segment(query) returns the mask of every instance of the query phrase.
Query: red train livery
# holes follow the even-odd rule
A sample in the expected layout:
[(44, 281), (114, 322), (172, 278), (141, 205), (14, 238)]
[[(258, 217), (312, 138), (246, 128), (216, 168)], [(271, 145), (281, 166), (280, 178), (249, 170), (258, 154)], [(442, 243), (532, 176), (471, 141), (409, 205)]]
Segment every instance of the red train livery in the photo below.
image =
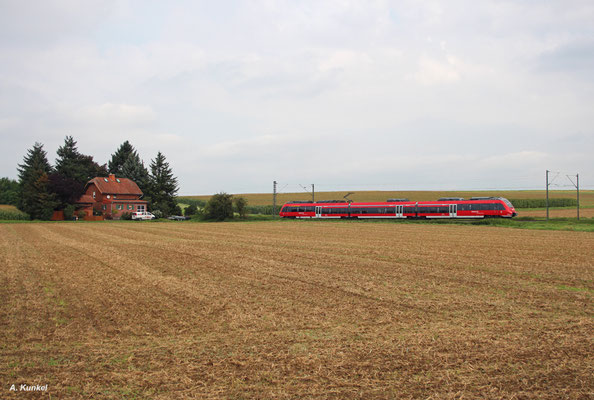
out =
[(514, 207), (509, 200), (501, 197), (474, 197), (467, 200), (460, 198), (441, 198), (437, 201), (414, 202), (407, 199), (389, 199), (385, 202), (363, 203), (346, 202), (342, 200), (319, 201), (317, 202), (297, 201), (287, 203), (282, 206), (279, 215), (285, 218), (384, 218), (407, 219), (446, 218), (483, 218), (496, 217), (511, 218), (517, 215)]

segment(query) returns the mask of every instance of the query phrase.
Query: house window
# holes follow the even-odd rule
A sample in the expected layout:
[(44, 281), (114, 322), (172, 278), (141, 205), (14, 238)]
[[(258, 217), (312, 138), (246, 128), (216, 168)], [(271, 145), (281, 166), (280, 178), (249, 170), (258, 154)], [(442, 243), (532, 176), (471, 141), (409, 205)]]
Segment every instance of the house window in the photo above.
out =
[(102, 206), (103, 211), (104, 210), (106, 210), (106, 206), (104, 203)]
[(93, 191), (93, 199), (97, 198), (96, 197), (96, 193), (97, 192)]

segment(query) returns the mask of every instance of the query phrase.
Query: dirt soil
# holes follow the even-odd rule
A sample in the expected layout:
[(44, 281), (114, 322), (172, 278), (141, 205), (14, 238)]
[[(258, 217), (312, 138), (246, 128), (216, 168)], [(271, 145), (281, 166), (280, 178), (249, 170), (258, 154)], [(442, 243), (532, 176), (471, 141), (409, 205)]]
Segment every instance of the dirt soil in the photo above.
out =
[[(324, 221), (277, 221), (248, 223), (137, 222), (0, 224), (0, 398), (153, 398), (157, 399), (190, 398), (333, 398), (389, 399), (396, 398), (579, 399), (594, 398), (594, 233), (538, 231), (477, 226), (400, 224), (328, 223)], [(49, 385), (43, 394), (19, 392), (18, 385)]]

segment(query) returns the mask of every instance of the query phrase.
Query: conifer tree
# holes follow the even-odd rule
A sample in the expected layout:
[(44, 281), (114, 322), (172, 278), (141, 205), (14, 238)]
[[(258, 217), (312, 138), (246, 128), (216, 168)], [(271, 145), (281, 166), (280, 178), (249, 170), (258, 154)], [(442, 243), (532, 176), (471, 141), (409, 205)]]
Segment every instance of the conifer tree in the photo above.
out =
[(150, 170), (151, 168), (150, 179), (150, 189), (151, 205), (152, 209), (157, 209), (162, 211), (166, 216), (170, 215), (176, 211), (176, 196), (178, 188), (177, 178), (173, 176), (173, 172), (165, 158), (165, 156), (159, 151), (155, 159), (151, 161)]
[(86, 183), (91, 179), (97, 176), (107, 176), (107, 170), (105, 165), (101, 166), (93, 161), (93, 157), (81, 154), (78, 150), (76, 145), (77, 143), (72, 136), (66, 136), (64, 145), (57, 149), (58, 158), (56, 159), (55, 172), (49, 175), (50, 187), (52, 191), (56, 194), (60, 202), (59, 208), (63, 208), (69, 204), (73, 204), (83, 193)]
[(150, 191), (149, 177), (149, 173), (144, 164), (136, 152), (130, 154), (122, 166), (119, 176), (121, 177), (130, 179), (136, 183), (144, 194), (147, 195), (147, 192)]
[(19, 181), (19, 209), (29, 214), (32, 219), (50, 219), (54, 209), (57, 204), (54, 194), (50, 192), (48, 175), (52, 170), (42, 144), (36, 142), (32, 149), (28, 150), (23, 163), (18, 165)]
[(109, 161), (108, 166), (109, 173), (117, 175), (121, 175), (123, 165), (129, 157), (129, 156), (133, 154), (137, 154), (134, 148), (127, 139), (116, 151), (112, 156), (111, 160)]

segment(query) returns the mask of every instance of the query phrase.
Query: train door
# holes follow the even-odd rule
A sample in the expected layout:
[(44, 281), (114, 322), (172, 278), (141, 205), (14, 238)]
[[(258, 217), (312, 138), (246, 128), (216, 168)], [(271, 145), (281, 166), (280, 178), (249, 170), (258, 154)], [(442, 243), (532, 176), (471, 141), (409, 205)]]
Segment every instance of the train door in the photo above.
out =
[(396, 218), (403, 218), (403, 205), (396, 205)]
[(457, 204), (450, 204), (449, 207), (449, 213), (450, 217), (457, 217)]
[(321, 216), (322, 211), (322, 207), (320, 206), (315, 206), (315, 216), (316, 218), (320, 218)]

